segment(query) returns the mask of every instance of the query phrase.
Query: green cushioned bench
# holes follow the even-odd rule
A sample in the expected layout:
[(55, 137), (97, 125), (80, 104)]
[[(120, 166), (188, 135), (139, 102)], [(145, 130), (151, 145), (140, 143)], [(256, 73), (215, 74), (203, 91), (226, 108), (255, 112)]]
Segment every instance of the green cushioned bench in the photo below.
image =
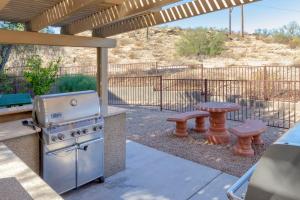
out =
[(0, 107), (4, 107), (19, 106), (27, 104), (31, 104), (32, 102), (31, 96), (27, 93), (21, 93), (17, 94), (0, 94)]

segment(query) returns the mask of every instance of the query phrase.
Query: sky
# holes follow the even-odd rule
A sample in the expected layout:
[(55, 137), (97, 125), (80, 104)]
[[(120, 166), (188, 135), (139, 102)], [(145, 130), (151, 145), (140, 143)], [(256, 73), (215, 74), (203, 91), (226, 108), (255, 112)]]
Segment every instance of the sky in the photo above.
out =
[[(244, 7), (245, 31), (249, 33), (253, 33), (257, 29), (261, 28), (265, 28), (269, 29), (278, 28), (292, 21), (296, 21), (300, 25), (300, 0), (263, 0), (254, 3), (248, 4)], [(203, 15), (182, 20), (165, 24), (164, 25), (175, 27), (188, 28), (205, 27), (224, 28), (228, 28), (228, 23), (229, 13), (228, 8), (227, 10), (219, 11)], [(232, 19), (232, 29), (235, 31), (240, 31), (241, 24), (240, 17), (240, 7), (233, 8)], [(189, 1), (185, 0), (180, 3), (187, 2)]]

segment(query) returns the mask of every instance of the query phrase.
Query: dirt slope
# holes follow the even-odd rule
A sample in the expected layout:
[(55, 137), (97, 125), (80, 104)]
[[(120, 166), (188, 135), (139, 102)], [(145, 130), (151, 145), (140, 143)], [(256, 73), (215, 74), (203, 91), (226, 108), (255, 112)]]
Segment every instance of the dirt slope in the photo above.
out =
[(179, 57), (176, 53), (175, 44), (184, 30), (177, 28), (165, 28), (155, 27), (149, 29), (149, 39), (146, 38), (146, 29), (136, 31), (115, 36), (114, 38), (118, 39), (118, 47), (110, 50), (110, 57), (109, 59), (111, 63), (130, 63), (149, 62), (156, 61), (163, 65), (190, 64), (196, 64), (203, 63), (206, 67), (237, 65), (249, 65), (253, 66), (268, 65), (291, 65), (296, 64), (300, 65), (300, 49), (291, 49), (286, 45), (271, 43), (266, 43), (261, 40), (256, 39), (255, 35), (248, 35), (243, 39), (236, 36), (226, 42), (226, 50), (219, 56), (211, 58), (187, 57)]

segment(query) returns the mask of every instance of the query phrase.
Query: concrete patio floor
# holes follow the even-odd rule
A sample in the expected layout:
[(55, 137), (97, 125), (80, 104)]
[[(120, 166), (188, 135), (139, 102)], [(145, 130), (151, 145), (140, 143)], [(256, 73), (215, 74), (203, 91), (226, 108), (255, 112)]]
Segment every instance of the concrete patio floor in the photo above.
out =
[(70, 200), (131, 200), (217, 200), (226, 200), (226, 191), (238, 178), (208, 167), (180, 158), (145, 146), (131, 141), (127, 141), (126, 170), (106, 179), (105, 184), (91, 183), (80, 188), (69, 192), (63, 195), (63, 198)]

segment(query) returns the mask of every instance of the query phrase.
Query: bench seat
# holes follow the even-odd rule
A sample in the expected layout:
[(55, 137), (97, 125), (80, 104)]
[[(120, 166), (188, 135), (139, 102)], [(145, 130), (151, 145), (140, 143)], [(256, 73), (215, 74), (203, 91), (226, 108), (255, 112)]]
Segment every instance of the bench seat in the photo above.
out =
[(243, 156), (254, 156), (254, 151), (251, 145), (254, 144), (263, 144), (263, 141), (261, 137), (261, 134), (265, 132), (267, 128), (266, 124), (260, 120), (254, 120), (250, 119), (245, 121), (245, 123), (229, 129), (229, 130), (232, 134), (236, 135), (238, 140), (234, 147), (233, 148), (235, 154)]
[(173, 115), (168, 118), (167, 121), (174, 122), (176, 122), (176, 128), (175, 135), (179, 136), (180, 137), (184, 137), (188, 135), (187, 130), (187, 122), (190, 118), (191, 119), (195, 118), (195, 126), (194, 130), (197, 132), (204, 132), (206, 131), (205, 126), (205, 117), (209, 117), (209, 113), (205, 111), (189, 111), (191, 112), (186, 112), (178, 114)]

